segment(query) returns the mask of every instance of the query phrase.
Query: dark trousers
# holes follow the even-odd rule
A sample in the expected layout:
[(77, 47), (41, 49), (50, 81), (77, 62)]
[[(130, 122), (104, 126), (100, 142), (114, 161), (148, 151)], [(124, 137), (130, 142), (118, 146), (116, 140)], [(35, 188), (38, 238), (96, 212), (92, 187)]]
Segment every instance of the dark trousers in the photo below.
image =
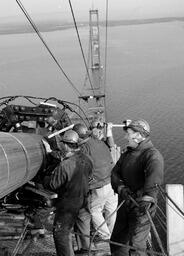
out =
[(56, 212), (54, 223), (53, 234), (53, 235), (57, 256), (74, 256), (74, 254), (72, 242), (72, 231), (78, 215), (80, 207), (80, 200), (78, 200), (78, 203), (67, 205), (66, 209), (63, 204), (63, 209), (60, 209), (58, 211), (56, 207)]
[(80, 209), (79, 214), (76, 221), (75, 226), (76, 238), (77, 243), (79, 251), (81, 249), (89, 249), (90, 243), (90, 230), (91, 216), (89, 210), (85, 208), (81, 208), (83, 209)]
[(137, 210), (135, 207), (133, 208), (130, 202), (126, 202), (118, 211), (116, 220), (114, 228), (112, 233), (111, 240), (113, 242), (121, 243), (123, 244), (132, 246), (141, 249), (140, 251), (131, 249), (125, 246), (122, 247), (117, 245), (110, 244), (111, 251), (111, 255), (114, 256), (145, 256), (147, 255), (145, 251), (146, 247), (146, 242), (148, 239), (150, 231), (150, 223), (148, 219), (147, 215), (140, 216), (137, 214)]

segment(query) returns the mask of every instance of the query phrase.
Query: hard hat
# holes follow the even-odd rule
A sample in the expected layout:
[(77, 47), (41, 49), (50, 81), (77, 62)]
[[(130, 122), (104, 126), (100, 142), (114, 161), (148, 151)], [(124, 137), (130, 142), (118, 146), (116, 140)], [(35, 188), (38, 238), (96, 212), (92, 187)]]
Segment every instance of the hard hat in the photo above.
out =
[(69, 130), (65, 132), (61, 140), (62, 141), (65, 143), (69, 143), (76, 144), (79, 142), (79, 136), (76, 132), (72, 130)]
[(150, 132), (150, 127), (148, 123), (148, 122), (143, 119), (138, 119), (140, 120), (135, 120), (131, 121), (128, 125), (124, 127), (124, 130), (127, 130), (129, 128), (135, 131), (135, 132), (139, 132), (144, 135), (149, 136)]
[(54, 125), (55, 124), (57, 120), (53, 118), (55, 117), (52, 116), (48, 116), (50, 117), (46, 118), (46, 122), (50, 125)]
[(80, 136), (78, 137), (83, 139), (87, 137), (92, 133), (90, 132), (89, 132), (87, 127), (85, 127), (87, 126), (81, 123), (78, 123), (74, 125), (73, 130), (74, 131)]
[(102, 129), (104, 126), (102, 122), (98, 120), (94, 120), (94, 122), (93, 120), (90, 126), (91, 129), (97, 128), (98, 129)]

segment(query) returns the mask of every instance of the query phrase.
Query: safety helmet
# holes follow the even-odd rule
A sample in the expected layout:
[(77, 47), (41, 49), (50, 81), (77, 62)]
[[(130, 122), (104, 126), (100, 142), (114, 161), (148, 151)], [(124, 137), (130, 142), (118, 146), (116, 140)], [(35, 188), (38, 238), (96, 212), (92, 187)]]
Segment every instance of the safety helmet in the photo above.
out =
[(150, 132), (150, 127), (148, 123), (148, 122), (143, 119), (138, 119), (140, 120), (135, 120), (131, 121), (128, 125), (124, 127), (124, 130), (127, 130), (129, 128), (136, 132), (139, 132), (145, 136), (149, 136)]
[(90, 129), (94, 129), (95, 128), (100, 129), (104, 128), (104, 124), (100, 121), (99, 120), (96, 120), (92, 121), (92, 122), (90, 126)]
[(48, 116), (50, 117), (46, 118), (46, 122), (50, 125), (52, 126), (57, 122), (56, 118), (55, 120), (53, 116)]
[(65, 143), (77, 144), (79, 141), (79, 136), (76, 132), (72, 130), (69, 130), (65, 132), (61, 140), (62, 141)]
[(87, 137), (91, 134), (88, 130), (88, 128), (86, 127), (87, 126), (81, 123), (78, 123), (74, 125), (73, 130), (74, 131), (80, 136), (78, 137), (83, 139)]

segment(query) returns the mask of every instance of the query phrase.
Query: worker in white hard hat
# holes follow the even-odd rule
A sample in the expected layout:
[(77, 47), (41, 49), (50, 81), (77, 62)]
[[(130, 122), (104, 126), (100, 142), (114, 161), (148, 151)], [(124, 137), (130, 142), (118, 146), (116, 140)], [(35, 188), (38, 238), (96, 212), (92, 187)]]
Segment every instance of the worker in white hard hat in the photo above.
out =
[[(157, 202), (157, 193), (158, 195), (157, 185), (161, 185), (163, 181), (164, 171), (164, 161), (160, 152), (155, 148), (150, 139), (150, 127), (147, 121), (140, 119), (128, 122), (124, 127), (125, 137), (128, 143), (127, 147), (122, 154), (112, 171), (111, 182), (114, 191), (118, 194), (119, 200), (119, 204), (125, 199), (124, 203), (117, 212), (117, 217), (110, 241), (128, 245), (122, 247), (112, 243), (110, 246), (112, 256), (146, 256), (146, 245), (151, 227), (147, 210), (152, 217), (155, 215)], [(130, 199), (134, 198), (134, 202)], [(131, 250), (129, 246), (133, 246)], [(136, 249), (140, 247), (140, 251)]]

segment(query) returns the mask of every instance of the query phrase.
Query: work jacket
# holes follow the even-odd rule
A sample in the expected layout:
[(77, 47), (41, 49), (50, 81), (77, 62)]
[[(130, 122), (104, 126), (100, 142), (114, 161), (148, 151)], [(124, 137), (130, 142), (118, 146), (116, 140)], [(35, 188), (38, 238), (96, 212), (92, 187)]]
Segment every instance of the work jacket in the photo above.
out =
[(102, 141), (96, 138), (90, 137), (81, 145), (81, 151), (90, 156), (93, 162), (93, 179), (90, 183), (90, 189), (94, 189), (102, 187), (110, 183), (111, 172), (114, 165), (110, 151), (107, 145)]
[(90, 176), (92, 172), (92, 166), (93, 168), (92, 161), (86, 155), (79, 151), (67, 157), (65, 157), (62, 162), (59, 163), (53, 172), (50, 178), (45, 180), (45, 187), (57, 193), (58, 197), (56, 204), (56, 210), (63, 211), (71, 211), (72, 207), (76, 208), (76, 206), (82, 207), (85, 200), (88, 195), (89, 189), (88, 181)]
[(143, 141), (135, 148), (127, 147), (127, 149), (122, 153), (120, 158), (112, 170), (111, 183), (114, 190), (116, 192), (119, 185), (126, 185), (135, 195), (140, 196), (148, 195), (156, 199), (157, 195), (157, 189), (156, 184), (161, 185), (163, 181), (164, 169), (164, 163), (163, 158), (159, 151), (155, 148), (149, 138), (148, 138)]

